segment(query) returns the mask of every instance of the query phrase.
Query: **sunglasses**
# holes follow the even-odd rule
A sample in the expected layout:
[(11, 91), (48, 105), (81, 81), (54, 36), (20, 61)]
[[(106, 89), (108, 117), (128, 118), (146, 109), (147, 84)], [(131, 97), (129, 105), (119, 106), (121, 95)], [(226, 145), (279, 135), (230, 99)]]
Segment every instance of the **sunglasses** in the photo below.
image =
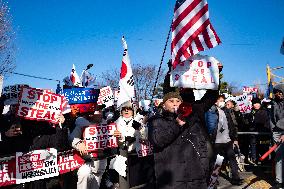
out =
[(130, 107), (124, 107), (123, 106), (122, 111), (126, 111), (131, 110), (133, 109)]

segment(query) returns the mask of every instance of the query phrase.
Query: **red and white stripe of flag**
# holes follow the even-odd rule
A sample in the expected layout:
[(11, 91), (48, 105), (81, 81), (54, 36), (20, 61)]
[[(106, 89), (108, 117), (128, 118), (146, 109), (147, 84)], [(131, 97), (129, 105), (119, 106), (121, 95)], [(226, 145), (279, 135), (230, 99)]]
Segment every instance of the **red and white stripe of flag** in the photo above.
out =
[(172, 41), (171, 48), (173, 69), (176, 65), (201, 51), (204, 51), (205, 49), (212, 48), (216, 46), (221, 43), (220, 39), (214, 29), (210, 22), (209, 17), (208, 4), (206, 0), (177, 0), (177, 2), (174, 13), (174, 17), (172, 25)]

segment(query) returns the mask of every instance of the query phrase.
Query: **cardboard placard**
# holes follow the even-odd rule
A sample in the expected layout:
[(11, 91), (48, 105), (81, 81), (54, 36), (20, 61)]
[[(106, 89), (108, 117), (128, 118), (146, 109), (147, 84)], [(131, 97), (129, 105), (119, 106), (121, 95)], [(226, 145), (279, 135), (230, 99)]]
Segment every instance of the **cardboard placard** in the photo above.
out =
[(196, 89), (211, 89), (216, 90), (218, 89), (219, 81), (219, 70), (218, 65), (219, 61), (213, 57), (200, 55), (194, 55), (187, 60), (177, 65), (175, 69), (171, 72), (170, 83), (171, 86), (174, 87), (193, 88)]
[(116, 129), (116, 124), (114, 123), (112, 123), (108, 125), (106, 124), (94, 125), (90, 125), (90, 126), (85, 128), (84, 133), (84, 139), (87, 149), (89, 152), (99, 150), (97, 149), (114, 148), (118, 147), (117, 138), (113, 136), (113, 134)]
[(106, 107), (106, 108), (114, 105), (114, 96), (112, 90), (110, 86), (105, 87), (100, 89), (100, 93), (98, 99), (97, 104), (100, 105), (104, 104)]
[(53, 148), (49, 148), (51, 149), (41, 150), (37, 150), (27, 153), (17, 152), (16, 155), (16, 179), (17, 177), (16, 183), (19, 184), (33, 181), (51, 177), (58, 176), (59, 174), (57, 162), (57, 150)]
[(26, 119), (42, 121), (46, 121), (54, 123), (58, 123), (58, 118), (62, 112), (62, 96), (51, 92), (46, 90), (39, 89), (26, 87), (23, 87), (22, 90), (19, 100), (19, 106), (17, 112), (18, 116)]

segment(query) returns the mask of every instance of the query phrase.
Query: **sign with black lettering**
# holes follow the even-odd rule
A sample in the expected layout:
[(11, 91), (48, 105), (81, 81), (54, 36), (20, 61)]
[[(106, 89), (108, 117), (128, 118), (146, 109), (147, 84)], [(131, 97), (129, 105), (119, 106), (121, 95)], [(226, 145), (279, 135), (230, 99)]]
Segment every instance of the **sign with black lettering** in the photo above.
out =
[(57, 150), (53, 148), (49, 148), (51, 149), (42, 150), (38, 150), (32, 151), (28, 153), (17, 152), (16, 155), (16, 179), (17, 177), (16, 183), (19, 184), (33, 181), (51, 177), (58, 176), (59, 174), (57, 162)]
[(84, 135), (84, 140), (88, 151), (94, 151), (99, 149), (112, 148), (118, 147), (117, 140), (117, 138), (113, 136), (113, 134), (116, 129), (116, 124), (113, 123), (108, 125), (106, 124), (94, 125), (90, 125), (90, 126), (85, 128)]
[(42, 121), (46, 121), (54, 123), (58, 123), (58, 118), (62, 112), (62, 106), (61, 108), (63, 98), (61, 95), (53, 93), (47, 90), (33, 88), (27, 87), (23, 87), (22, 90), (20, 97), (18, 110), (17, 113), (18, 116), (27, 119)]

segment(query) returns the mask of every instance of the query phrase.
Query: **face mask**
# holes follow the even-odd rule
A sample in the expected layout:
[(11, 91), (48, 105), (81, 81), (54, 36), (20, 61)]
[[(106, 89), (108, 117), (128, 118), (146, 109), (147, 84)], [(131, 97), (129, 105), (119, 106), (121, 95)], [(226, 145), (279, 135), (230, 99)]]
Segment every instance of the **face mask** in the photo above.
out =
[(219, 108), (221, 108), (225, 107), (225, 102), (219, 102), (218, 105)]

